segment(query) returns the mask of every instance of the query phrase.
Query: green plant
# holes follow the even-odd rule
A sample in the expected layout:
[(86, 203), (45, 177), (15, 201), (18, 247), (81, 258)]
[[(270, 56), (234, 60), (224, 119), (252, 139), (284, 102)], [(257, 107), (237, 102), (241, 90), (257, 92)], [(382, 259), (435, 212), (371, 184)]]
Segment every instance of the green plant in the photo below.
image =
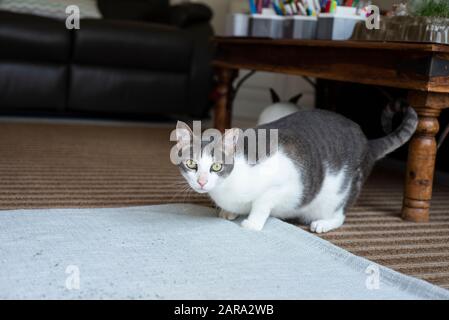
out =
[(409, 0), (409, 4), (412, 14), (417, 16), (434, 17), (449, 18), (449, 0)]

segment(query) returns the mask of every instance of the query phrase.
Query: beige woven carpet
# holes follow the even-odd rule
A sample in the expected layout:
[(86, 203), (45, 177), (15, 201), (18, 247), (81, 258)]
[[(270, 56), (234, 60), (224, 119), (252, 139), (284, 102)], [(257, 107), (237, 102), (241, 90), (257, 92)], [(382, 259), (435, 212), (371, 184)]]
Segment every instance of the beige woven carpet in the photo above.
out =
[[(13, 124), (0, 123), (0, 209), (82, 207), (108, 207), (146, 205), (166, 203), (191, 202), (206, 205), (211, 205), (207, 198), (192, 193), (180, 177), (175, 167), (169, 162), (169, 130), (160, 128), (62, 124)], [(337, 231), (326, 234), (324, 238), (343, 248), (401, 272), (423, 279), (449, 289), (449, 189), (436, 187), (430, 223), (418, 224), (402, 221), (399, 217), (402, 193), (402, 177), (394, 173), (377, 170), (372, 176), (356, 206), (349, 212), (345, 225)]]

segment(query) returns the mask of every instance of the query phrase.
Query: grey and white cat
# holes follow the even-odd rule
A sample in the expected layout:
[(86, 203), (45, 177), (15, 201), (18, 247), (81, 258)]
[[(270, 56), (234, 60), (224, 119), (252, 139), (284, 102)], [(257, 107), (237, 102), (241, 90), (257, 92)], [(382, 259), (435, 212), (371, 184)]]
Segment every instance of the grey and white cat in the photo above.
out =
[[(415, 131), (417, 126), (417, 115), (410, 106), (406, 111), (402, 124), (393, 132), (386, 137), (368, 141), (361, 129), (356, 123), (338, 114), (322, 110), (302, 110), (281, 119), (257, 127), (256, 129), (278, 129), (278, 151), (254, 164), (249, 164), (245, 152), (235, 152), (234, 145), (239, 138), (239, 130), (235, 129), (226, 130), (224, 141), (230, 142), (223, 145), (223, 152), (232, 153), (234, 161), (230, 164), (218, 162), (210, 150), (203, 144), (201, 151), (182, 161), (179, 165), (182, 174), (192, 188), (199, 193), (208, 193), (214, 202), (222, 209), (219, 216), (226, 219), (232, 220), (241, 215), (248, 215), (241, 225), (246, 229), (261, 230), (269, 216), (284, 218), (298, 218), (309, 224), (311, 231), (319, 233), (327, 232), (341, 226), (345, 219), (345, 212), (356, 200), (367, 177), (376, 161), (406, 143)], [(177, 141), (192, 139), (193, 133), (185, 123), (177, 122)]]

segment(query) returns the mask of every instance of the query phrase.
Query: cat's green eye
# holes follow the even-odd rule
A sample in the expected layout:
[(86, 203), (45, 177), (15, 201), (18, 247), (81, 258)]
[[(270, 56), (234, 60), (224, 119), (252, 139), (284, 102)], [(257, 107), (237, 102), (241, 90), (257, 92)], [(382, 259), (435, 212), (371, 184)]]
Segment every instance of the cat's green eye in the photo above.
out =
[(217, 172), (221, 171), (223, 167), (222, 164), (218, 163), (214, 163), (211, 167), (211, 170), (215, 172)]
[(192, 170), (196, 170), (197, 168), (197, 163), (195, 161), (190, 159), (191, 160), (187, 160), (185, 163), (185, 164), (188, 168)]

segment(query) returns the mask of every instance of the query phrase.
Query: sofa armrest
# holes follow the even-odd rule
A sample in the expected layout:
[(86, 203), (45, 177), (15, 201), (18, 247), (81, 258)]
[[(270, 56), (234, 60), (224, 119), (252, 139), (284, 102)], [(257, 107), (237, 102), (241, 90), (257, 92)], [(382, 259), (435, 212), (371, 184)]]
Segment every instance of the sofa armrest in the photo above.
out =
[(194, 24), (201, 23), (209, 22), (213, 17), (213, 13), (211, 9), (206, 5), (198, 3), (182, 3), (184, 4), (175, 5), (171, 6), (170, 11), (170, 22), (171, 24), (181, 28), (187, 27)]

